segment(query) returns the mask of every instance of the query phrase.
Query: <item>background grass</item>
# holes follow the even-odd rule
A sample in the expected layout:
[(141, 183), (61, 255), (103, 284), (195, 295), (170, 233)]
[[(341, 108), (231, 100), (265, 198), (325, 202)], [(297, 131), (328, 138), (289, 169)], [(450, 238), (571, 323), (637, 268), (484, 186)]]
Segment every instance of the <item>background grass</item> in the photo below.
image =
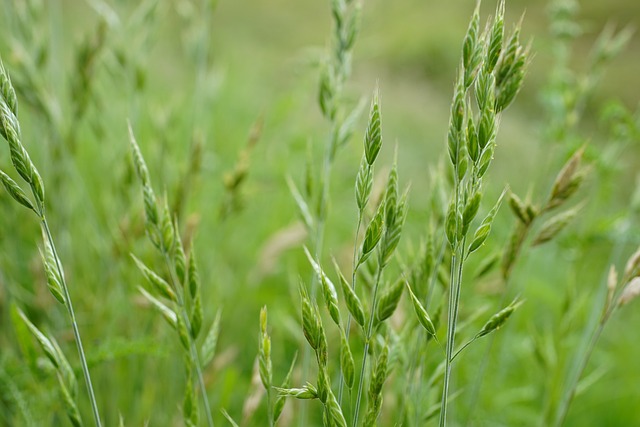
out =
[[(201, 268), (206, 323), (222, 310), (222, 327), (216, 360), (205, 373), (213, 408), (224, 408), (240, 420), (244, 398), (254, 390), (250, 383), (257, 346), (259, 308), (269, 306), (275, 378), (283, 378), (295, 350), (303, 344), (296, 291), (297, 275), (308, 276), (301, 249), (304, 237), (297, 225), (296, 208), (284, 182), (287, 175), (301, 182), (309, 144), (316, 169), (329, 132), (316, 105), (318, 62), (330, 35), (329, 2), (279, 0), (239, 2), (221, 0), (211, 14), (200, 13), (199, 5), (186, 0), (160, 4), (147, 20), (135, 25), (134, 5), (124, 1), (107, 2), (116, 14), (94, 67), (92, 101), (83, 117), (75, 121), (69, 91), (78, 74), (74, 66), (76, 47), (95, 32), (101, 18), (93, 4), (68, 0), (45, 2), (43, 15), (33, 21), (28, 38), (16, 22), (19, 3), (3, 1), (1, 53), (10, 74), (20, 76), (23, 56), (35, 56), (34, 46), (41, 45), (48, 58), (36, 69), (44, 91), (61, 112), (59, 124), (51, 123), (20, 94), (23, 140), (49, 187), (50, 219), (71, 288), (105, 424), (114, 425), (120, 412), (128, 425), (179, 425), (184, 376), (176, 338), (136, 294), (141, 278), (128, 254), (150, 255), (144, 234), (142, 204), (132, 170), (125, 123), (130, 117), (159, 193), (164, 188), (172, 201), (186, 174), (192, 141), (202, 141), (201, 169), (189, 188), (183, 220), (186, 232), (193, 229)], [(534, 362), (534, 333), (559, 341), (559, 349), (574, 351), (609, 263), (621, 265), (638, 243), (637, 216), (632, 204), (640, 153), (637, 137), (622, 145), (609, 131), (600, 111), (612, 98), (633, 111), (640, 96), (640, 47), (635, 36), (623, 54), (614, 59), (588, 104), (575, 133), (588, 142), (594, 169), (581, 196), (589, 201), (581, 216), (559, 240), (541, 250), (532, 250), (518, 266), (512, 285), (527, 301), (497, 338), (476, 410), (473, 425), (534, 425), (545, 400), (544, 371)], [(364, 7), (361, 33), (354, 54), (354, 77), (346, 92), (355, 102), (379, 82), (381, 89), (385, 164), (390, 164), (396, 140), (401, 181), (413, 183), (402, 249), (418, 247), (430, 214), (429, 174), (443, 154), (453, 82), (461, 42), (473, 4), (461, 1), (371, 0)], [(37, 368), (28, 369), (10, 324), (9, 307), (13, 302), (24, 308), (35, 323), (54, 333), (75, 366), (72, 337), (63, 312), (48, 294), (35, 240), (40, 230), (4, 192), (0, 192), (0, 409), (0, 424), (22, 423), (15, 393), (22, 397), (38, 426), (66, 422), (54, 380)], [(545, 2), (513, 1), (507, 2), (507, 22), (515, 22), (526, 8), (523, 32), (535, 54), (521, 96), (504, 115), (488, 191), (495, 197), (507, 182), (516, 193), (544, 197), (556, 171), (566, 159), (568, 146), (549, 140), (540, 93), (549, 80), (553, 61)], [(605, 369), (604, 377), (576, 399), (566, 425), (634, 425), (640, 422), (637, 410), (640, 348), (635, 333), (640, 317), (636, 303), (613, 319), (586, 372)], [(325, 254), (349, 260), (356, 212), (352, 193), (365, 123), (362, 117), (354, 139), (336, 162)], [(578, 16), (585, 32), (576, 41), (570, 66), (583, 71), (589, 50), (601, 28), (609, 21), (624, 25), (640, 22), (640, 6), (630, 1), (584, 1)], [(250, 158), (249, 172), (241, 191), (242, 207), (224, 219), (219, 214), (226, 197), (223, 176), (233, 169), (254, 123), (263, 117), (263, 132)], [(490, 277), (467, 290), (477, 295), (461, 310), (468, 313), (497, 303), (495, 278)], [(475, 375), (485, 344), (474, 346), (457, 367), (457, 388)], [(505, 208), (491, 241), (497, 249), (509, 233), (512, 222)], [(570, 325), (561, 324), (567, 299), (578, 304)], [(393, 415), (383, 409), (381, 424), (393, 425)], [(8, 170), (8, 151), (2, 148), (0, 168)], [(260, 426), (263, 407), (247, 423)], [(80, 405), (87, 420), (89, 406), (81, 392)], [(68, 145), (68, 130), (75, 132), (75, 148)], [(484, 16), (493, 12), (493, 3), (483, 5)], [(195, 52), (204, 39), (204, 54)], [(465, 393), (456, 407), (465, 408)], [(223, 417), (214, 409), (219, 425)]]

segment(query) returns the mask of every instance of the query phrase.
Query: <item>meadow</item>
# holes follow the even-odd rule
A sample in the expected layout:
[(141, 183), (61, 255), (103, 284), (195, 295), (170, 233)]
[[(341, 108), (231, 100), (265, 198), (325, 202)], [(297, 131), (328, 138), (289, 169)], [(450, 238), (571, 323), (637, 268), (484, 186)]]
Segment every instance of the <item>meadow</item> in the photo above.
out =
[(282, 0), (241, 2), (208, 0), (144, 1), (3, 0), (0, 18), (0, 148), (0, 426), (88, 425), (389, 426), (626, 426), (638, 424), (640, 289), (639, 215), (640, 53), (635, 26), (640, 20), (640, 5), (628, 1), (466, 2), (328, 0), (317, 2)]

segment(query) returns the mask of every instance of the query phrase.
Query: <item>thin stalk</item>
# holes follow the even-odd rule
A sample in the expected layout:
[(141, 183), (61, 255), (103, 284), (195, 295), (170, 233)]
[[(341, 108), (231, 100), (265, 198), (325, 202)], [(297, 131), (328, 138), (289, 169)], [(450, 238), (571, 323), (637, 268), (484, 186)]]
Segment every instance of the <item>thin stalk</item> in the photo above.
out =
[[(414, 381), (413, 379), (416, 366), (420, 367), (417, 374), (418, 378), (421, 378), (424, 372), (421, 368), (422, 366), (422, 361), (424, 357), (424, 353), (419, 351), (422, 340), (415, 340), (413, 348), (411, 355), (407, 377), (407, 396), (415, 396), (416, 400), (420, 397), (416, 390), (417, 384), (421, 381)], [(433, 288), (437, 279), (438, 269), (442, 262), (446, 248), (446, 238), (442, 243), (442, 244), (432, 270), (429, 280), (427, 290), (425, 297), (424, 306), (428, 308)], [(414, 410), (414, 425), (418, 425), (419, 417), (419, 411)], [(419, 335), (427, 333), (421, 329), (417, 331)], [(404, 416), (405, 406), (403, 406), (400, 419)], [(425, 342), (428, 344), (429, 340), (427, 335)]]
[(210, 406), (208, 400), (207, 393), (199, 357), (191, 332), (191, 324), (188, 315), (187, 315), (183, 297), (177, 285), (179, 283), (174, 276), (175, 273), (167, 252), (163, 244), (162, 249), (163, 257), (167, 268), (169, 271), (170, 279), (176, 292), (178, 306), (180, 309), (180, 315), (182, 316), (188, 331), (189, 346), (190, 356), (195, 366), (197, 378), (202, 397), (202, 398), (207, 420), (207, 425), (210, 427), (214, 427), (214, 423), (212, 418)]
[[(314, 240), (314, 254), (317, 260), (320, 260), (323, 251), (330, 185), (330, 180), (337, 138), (338, 123), (334, 122), (331, 134), (331, 139), (326, 149), (324, 157), (321, 179), (322, 186), (317, 208), (316, 225)], [(305, 346), (303, 351), (302, 374), (302, 378), (308, 378), (310, 366), (310, 359), (311, 355), (309, 346)], [(301, 402), (300, 407), (299, 427), (307, 427), (307, 406), (306, 402)], [(310, 296), (312, 301), (315, 301), (318, 282), (317, 276), (314, 272), (311, 279)]]
[(366, 365), (371, 338), (373, 330), (373, 326), (377, 301), (377, 295), (383, 267), (381, 263), (379, 263), (375, 281), (369, 322), (365, 339), (365, 343), (362, 363), (357, 394), (355, 411), (353, 421), (353, 427), (357, 427), (359, 413), (365, 374)]
[(453, 305), (455, 297), (455, 275), (457, 259), (455, 252), (452, 256), (451, 268), (450, 272), (451, 278), (451, 283), (449, 291), (448, 304), (447, 335), (446, 351), (444, 381), (441, 401), (441, 405), (439, 425), (442, 427), (446, 425), (446, 418), (448, 401), (447, 401), (451, 371), (451, 344), (454, 340), (455, 329), (453, 317)]
[[(609, 319), (619, 305), (620, 298), (624, 288), (623, 286), (612, 299), (608, 307), (600, 319), (597, 327), (590, 339), (588, 346), (579, 363), (579, 367), (575, 375), (571, 380), (570, 386), (567, 388), (561, 401), (560, 408), (554, 422), (554, 427), (559, 427), (563, 425), (568, 414), (569, 408), (576, 394), (578, 383), (584, 372), (597, 343)], [(614, 258), (613, 253), (617, 253), (621, 250), (623, 239), (619, 239), (615, 250), (612, 254), (612, 259)], [(625, 283), (630, 280), (629, 276), (625, 276), (620, 283)], [(594, 314), (598, 305), (594, 305)]]
[[(446, 353), (444, 379), (439, 422), (439, 427), (445, 427), (447, 414), (448, 404), (449, 385), (451, 376), (451, 365), (454, 348), (459, 298), (460, 294), (460, 283), (462, 275), (462, 267), (464, 260), (464, 247), (466, 243), (466, 235), (461, 244), (457, 241), (453, 247), (450, 270), (450, 282), (448, 300), (448, 315)], [(455, 181), (454, 182), (454, 208), (456, 212), (456, 230), (460, 230), (460, 225), (458, 222), (458, 214), (460, 203), (460, 199), (461, 183), (458, 172), (458, 165), (456, 164), (453, 169)], [(460, 148), (458, 145), (457, 152), (457, 159), (460, 155)]]
[(555, 427), (559, 427), (563, 425), (568, 414), (569, 408), (576, 394), (578, 383), (585, 369), (606, 324), (606, 318), (599, 325), (595, 332), (592, 336), (587, 349), (584, 353), (575, 376), (572, 379), (568, 391), (562, 400), (556, 419), (553, 424)]
[(67, 311), (71, 321), (74, 338), (81, 363), (82, 370), (90, 400), (95, 423), (96, 427), (101, 427), (101, 422), (98, 408), (93, 388), (89, 370), (78, 327), (67, 284), (59, 259), (45, 214), (45, 210), (43, 205), (36, 197), (36, 201), (42, 224), (54, 257), (57, 271), (60, 278), (61, 284), (65, 295)]
[[(358, 238), (363, 218), (363, 212), (359, 210), (358, 219), (354, 241), (352, 273), (352, 278), (351, 285), (354, 292), (356, 288), (357, 272), (359, 266), (357, 262), (357, 258)], [(344, 379), (342, 371), (340, 371), (339, 378), (339, 386), (338, 401), (341, 406), (342, 402), (344, 383)], [(350, 330), (352, 318), (351, 314), (349, 312), (347, 319), (345, 334), (348, 343), (350, 334)]]
[(275, 425), (273, 414), (273, 408), (271, 398), (271, 387), (267, 387), (266, 391), (267, 409), (268, 416), (269, 420), (269, 425), (270, 427), (274, 427)]

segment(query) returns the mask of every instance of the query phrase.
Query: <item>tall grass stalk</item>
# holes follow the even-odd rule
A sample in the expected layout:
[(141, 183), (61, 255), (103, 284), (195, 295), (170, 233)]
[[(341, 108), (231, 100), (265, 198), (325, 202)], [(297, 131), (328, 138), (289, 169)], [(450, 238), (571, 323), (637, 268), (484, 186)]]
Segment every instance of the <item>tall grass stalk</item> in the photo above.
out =
[[(174, 222), (166, 199), (163, 209), (159, 208), (150, 180), (150, 176), (145, 162), (130, 125), (129, 134), (136, 173), (142, 184), (147, 234), (150, 240), (160, 253), (169, 277), (169, 284), (134, 257), (136, 263), (158, 297), (167, 300), (168, 306), (145, 291), (141, 292), (161, 313), (178, 334), (189, 361), (186, 365), (187, 373), (187, 384), (184, 417), (187, 424), (197, 424), (197, 411), (193, 404), (193, 388), (191, 382), (191, 368), (194, 366), (208, 426), (213, 427), (214, 425), (202, 371), (202, 366), (195, 342), (201, 331), (203, 313), (201, 297), (201, 287), (199, 274), (196, 267), (195, 252), (191, 250), (187, 261), (177, 223)], [(190, 304), (186, 305), (189, 297)]]
[(561, 427), (564, 423), (568, 414), (570, 406), (577, 392), (579, 382), (585, 370), (599, 340), (608, 322), (616, 311), (640, 296), (640, 249), (638, 249), (627, 261), (622, 277), (618, 280), (618, 273), (615, 267), (611, 266), (605, 283), (606, 289), (606, 296), (598, 323), (595, 329), (591, 334), (586, 350), (580, 353), (577, 358), (577, 368), (563, 389), (562, 397), (552, 423), (553, 427)]
[[(45, 213), (45, 197), (44, 184), (40, 175), (21, 142), (21, 134), (19, 122), (17, 117), (18, 105), (17, 98), (10, 78), (0, 60), (0, 125), (0, 132), (9, 144), (11, 160), (17, 172), (30, 186), (35, 205), (31, 201), (16, 183), (2, 171), (0, 173), (3, 184), (11, 196), (19, 203), (35, 212), (40, 220), (46, 241), (45, 243), (51, 250), (53, 261), (45, 259), (45, 268), (48, 274), (49, 289), (59, 302), (66, 306), (80, 360), (81, 366), (89, 397), (96, 426), (101, 427), (101, 422), (99, 412), (83, 346), (69, 290)], [(55, 273), (51, 273), (51, 269), (55, 269)]]
[[(345, 107), (343, 99), (344, 87), (351, 71), (351, 55), (359, 28), (360, 13), (361, 5), (359, 1), (349, 0), (331, 0), (331, 7), (334, 29), (330, 53), (324, 62), (320, 80), (318, 100), (322, 113), (331, 124), (329, 140), (324, 149), (323, 160), (318, 179), (320, 186), (319, 192), (314, 212), (313, 224), (306, 224), (312, 236), (312, 245), (314, 257), (320, 261), (323, 255), (326, 221), (328, 216), (332, 170), (336, 154), (339, 148), (349, 140), (353, 130), (353, 118), (359, 114), (358, 107), (350, 114), (345, 114)], [(305, 347), (303, 354), (303, 376), (307, 377), (310, 365), (310, 347)], [(314, 274), (311, 279), (310, 297), (314, 300), (316, 295), (317, 278)], [(301, 409), (300, 426), (305, 426), (307, 421), (306, 405), (302, 404)], [(340, 401), (342, 396), (343, 380), (341, 376), (339, 389)], [(307, 170), (307, 177), (312, 174)], [(312, 186), (307, 182), (307, 189)], [(311, 193), (306, 196), (312, 197)]]
[[(504, 1), (499, 1), (494, 19), (486, 27), (484, 34), (480, 34), (478, 2), (464, 39), (459, 73), (454, 90), (448, 134), (448, 149), (453, 175), (453, 193), (445, 222), (445, 233), (451, 249), (450, 279), (448, 293), (447, 331), (445, 365), (439, 425), (446, 426), (452, 371), (452, 363), (455, 356), (455, 340), (463, 279), (464, 265), (469, 255), (477, 250), (483, 245), (491, 230), (491, 226), (504, 195), (504, 191), (493, 208), (475, 231), (471, 244), (467, 247), (467, 238), (471, 224), (478, 212), (482, 196), (483, 178), (490, 165), (495, 147), (500, 114), (513, 101), (522, 84), (527, 58), (527, 50), (520, 45), (519, 39), (520, 27), (516, 26), (509, 37), (505, 37), (504, 22)], [(477, 107), (476, 115), (471, 104), (471, 86)]]

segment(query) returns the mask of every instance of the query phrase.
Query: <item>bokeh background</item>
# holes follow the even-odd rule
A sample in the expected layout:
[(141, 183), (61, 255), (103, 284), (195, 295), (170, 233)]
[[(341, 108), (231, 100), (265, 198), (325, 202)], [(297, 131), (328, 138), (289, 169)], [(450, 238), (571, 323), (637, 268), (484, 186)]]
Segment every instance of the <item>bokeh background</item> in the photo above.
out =
[[(201, 266), (206, 325), (222, 312), (217, 355), (205, 375), (216, 420), (223, 425), (221, 407), (246, 425), (260, 425), (265, 409), (245, 402), (260, 389), (252, 380), (258, 341), (258, 312), (263, 304), (269, 307), (275, 369), (281, 379), (295, 351), (304, 344), (298, 318), (297, 280), (310, 275), (300, 250), (307, 239), (285, 180), (302, 181), (309, 157), (317, 172), (329, 129), (317, 106), (319, 65), (332, 36), (329, 1), (273, 0), (232, 1), (2, 0), (0, 55), (19, 92), (20, 117), (25, 145), (43, 174), (50, 200), (49, 213), (75, 303), (106, 425), (115, 425), (121, 413), (127, 425), (179, 425), (184, 375), (177, 337), (141, 299), (135, 288), (143, 281), (128, 254), (153, 259), (153, 251), (145, 237), (140, 187), (134, 178), (127, 137), (127, 119), (131, 123), (151, 171), (154, 187), (174, 203), (187, 240), (193, 238)], [(586, 143), (591, 173), (579, 197), (587, 202), (580, 215), (556, 243), (530, 252), (517, 268), (511, 291), (527, 301), (497, 340), (471, 426), (540, 425), (540, 416), (565, 371), (547, 372), (535, 359), (539, 351), (562, 366), (571, 366), (573, 356), (581, 351), (584, 327), (593, 318), (609, 264), (621, 266), (639, 244), (637, 174), (639, 162), (640, 37), (631, 31), (640, 24), (640, 3), (626, 0), (538, 1), (507, 1), (507, 29), (524, 15), (522, 34), (531, 44), (532, 57), (524, 88), (515, 103), (504, 113), (488, 193), (495, 199), (506, 183), (517, 193), (543, 199), (557, 171), (574, 149)], [(346, 90), (349, 103), (368, 103), (376, 84), (381, 90), (384, 144), (381, 164), (391, 165), (396, 146), (401, 184), (411, 184), (410, 210), (401, 246), (408, 254), (419, 245), (431, 215), (433, 171), (442, 163), (451, 95), (462, 41), (474, 5), (473, 1), (366, 0), (353, 60), (353, 73)], [(23, 425), (20, 402), (28, 407), (37, 426), (67, 423), (53, 376), (24, 355), (13, 332), (9, 306), (16, 304), (59, 340), (74, 365), (77, 361), (65, 313), (48, 294), (37, 248), (39, 232), (37, 220), (0, 191), (0, 425)], [(637, 407), (640, 376), (639, 308), (636, 302), (618, 314), (608, 327), (586, 372), (593, 384), (577, 397), (566, 425), (640, 425)], [(352, 187), (362, 151), (363, 114), (354, 137), (336, 161), (325, 254), (349, 259), (356, 218)], [(467, 314), (482, 308), (492, 312), (499, 300), (496, 278), (469, 284)], [(483, 353), (483, 344), (467, 353), (456, 385), (460, 387), (477, 372)], [(505, 208), (485, 255), (500, 249), (514, 222)], [(628, 43), (594, 66), (602, 31)], [(10, 169), (7, 146), (0, 150), (0, 169)], [(495, 1), (485, 1), (480, 11), (485, 19), (494, 11)], [(393, 414), (382, 411), (381, 425), (395, 425)], [(89, 421), (89, 408), (81, 391), (81, 410)], [(463, 392), (457, 404), (463, 415), (467, 399)], [(238, 188), (229, 185), (239, 174), (244, 178)]]

